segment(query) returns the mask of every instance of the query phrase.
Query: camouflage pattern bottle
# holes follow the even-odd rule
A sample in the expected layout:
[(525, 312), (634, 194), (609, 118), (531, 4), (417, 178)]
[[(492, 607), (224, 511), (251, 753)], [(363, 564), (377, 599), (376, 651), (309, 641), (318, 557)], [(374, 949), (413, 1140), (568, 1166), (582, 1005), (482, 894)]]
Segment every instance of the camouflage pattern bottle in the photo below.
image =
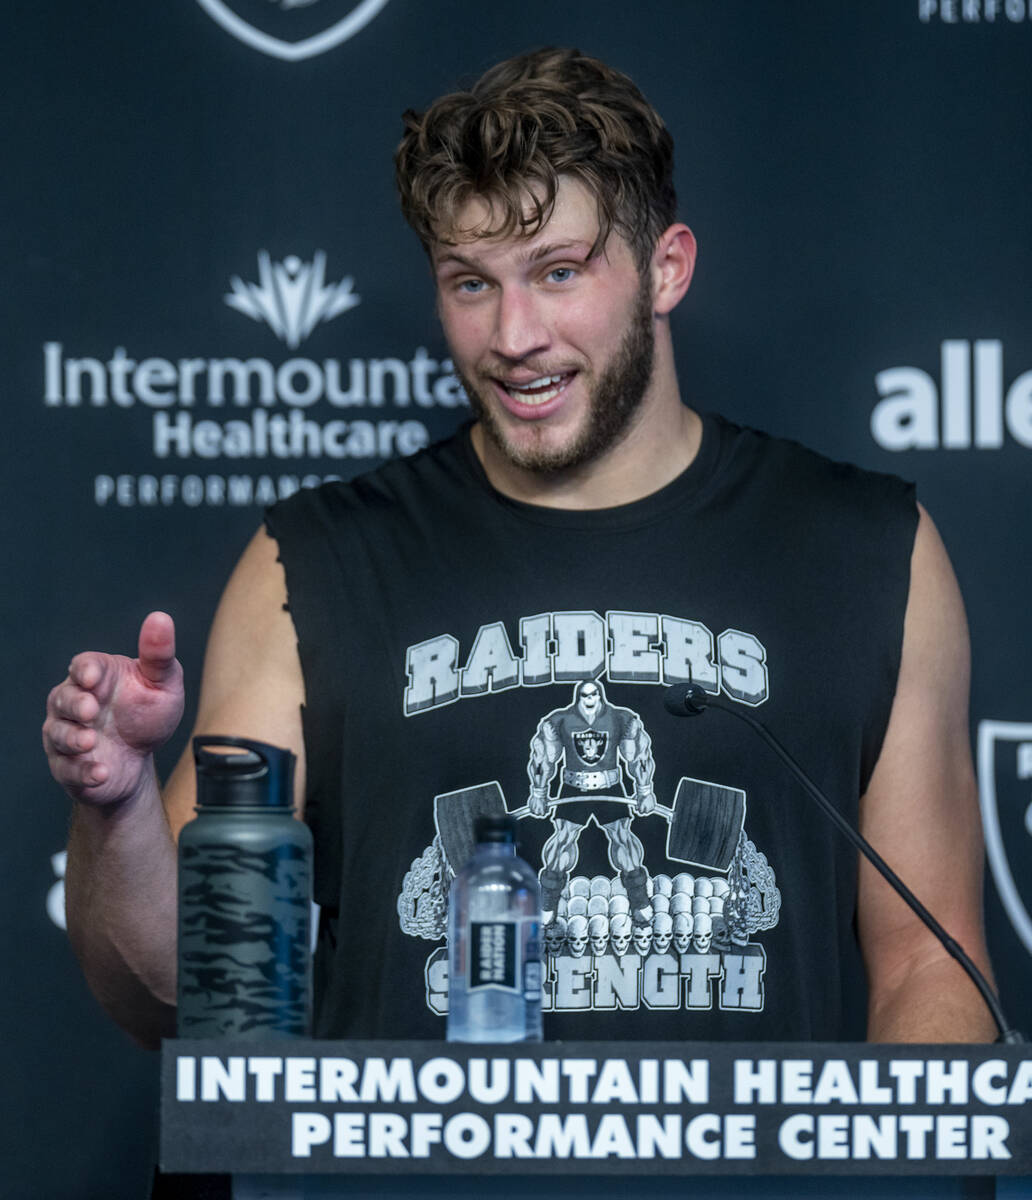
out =
[(311, 960), (310, 951), (312, 838), (308, 827), (294, 818), (293, 794), (294, 756), (290, 751), (240, 737), (195, 737), (193, 745), (197, 776), (197, 817), (182, 828), (179, 844), (178, 975), (177, 1028), (180, 1037), (227, 1037), (253, 1040), (279, 1036), (307, 1036), (311, 1025)]

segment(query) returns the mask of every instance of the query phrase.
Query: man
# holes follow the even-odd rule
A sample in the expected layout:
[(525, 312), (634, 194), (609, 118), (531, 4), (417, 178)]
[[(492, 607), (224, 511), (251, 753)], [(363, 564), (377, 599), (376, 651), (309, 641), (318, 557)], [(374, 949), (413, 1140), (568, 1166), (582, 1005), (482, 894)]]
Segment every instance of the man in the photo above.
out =
[[(543, 860), (541, 799), (517, 808), (527, 775), (526, 730), (576, 682), (603, 679), (612, 702), (629, 701), (650, 736), (655, 810), (635, 820), (655, 925), (635, 925), (634, 953), (626, 952), (627, 887), (599, 854), (562, 887), (552, 936), (545, 985), (548, 1037), (826, 1038), (856, 1035), (846, 1003), (860, 978), (853, 916), (870, 988), (866, 1035), (875, 1040), (975, 1040), (992, 1036), (990, 1022), (968, 980), (874, 873), (817, 821), (776, 761), (714, 714), (687, 730), (662, 713), (663, 686), (687, 680), (759, 711), (982, 966), (980, 836), (967, 731), (968, 649), (962, 601), (936, 529), (902, 482), (850, 469), (687, 408), (680, 399), (668, 318), (691, 283), (696, 242), (675, 214), (671, 140), (658, 116), (626, 77), (573, 51), (540, 51), (498, 65), (472, 88), (407, 117), (397, 162), (403, 209), (431, 257), (441, 323), (477, 419), (451, 441), (354, 482), (305, 492), (272, 509), (235, 570), (216, 613), (204, 669), (196, 732), (249, 736), (290, 747), (299, 757), (297, 797), (315, 834), (320, 928), (316, 1033), (322, 1036), (441, 1036), (447, 993), (443, 914), (465, 818), (475, 805), (518, 812), (526, 857)], [(69, 930), (93, 989), (116, 1018), (147, 1043), (172, 1030), (175, 969), (174, 839), (193, 806), (193, 763), (186, 753), (161, 795), (151, 754), (176, 728), (183, 702), (170, 618), (154, 613), (142, 625), (138, 659), (83, 653), (51, 695), (44, 737), (53, 772), (76, 802), (67, 876)], [(707, 840), (672, 819), (685, 791), (706, 806)], [(587, 922), (605, 913), (621, 953), (592, 954)], [(671, 949), (674, 897), (682, 947)]]
[[(529, 807), (533, 817), (546, 817), (550, 798), (560, 802), (552, 817), (554, 832), (542, 848), (540, 877), (545, 928), (552, 924), (571, 869), (577, 863), (579, 836), (591, 821), (600, 826), (608, 843), (608, 862), (618, 873), (638, 923), (646, 925), (652, 916), (642, 844), (633, 832), (623, 789), (622, 760), (633, 781), (634, 811), (642, 817), (655, 809), (651, 742), (638, 716), (630, 710), (607, 703), (602, 683), (589, 679), (575, 685), (573, 704), (544, 716), (531, 742)], [(555, 798), (550, 796), (549, 787), (561, 764), (561, 786)]]

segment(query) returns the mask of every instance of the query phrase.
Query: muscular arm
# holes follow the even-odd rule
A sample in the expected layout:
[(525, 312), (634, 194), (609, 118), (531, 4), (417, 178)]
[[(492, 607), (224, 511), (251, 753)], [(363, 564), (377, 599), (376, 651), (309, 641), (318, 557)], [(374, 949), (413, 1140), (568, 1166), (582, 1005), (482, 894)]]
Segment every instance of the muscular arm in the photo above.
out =
[[(153, 683), (155, 693), (165, 686), (182, 697), (170, 618), (152, 613), (141, 631), (141, 658), (134, 661), (106, 655), (78, 655), (66, 681), (51, 696), (44, 736), (53, 772), (75, 801), (66, 880), (69, 934), (91, 989), (113, 1018), (143, 1044), (150, 1045), (174, 1031), (176, 959), (176, 836), (193, 814), (195, 789), (192, 753), (188, 744), (162, 795), (153, 763), (153, 750), (173, 732), (179, 711), (159, 738), (148, 725), (134, 748), (118, 738), (117, 725), (140, 720), (140, 689), (132, 686), (133, 670), (147, 669), (145, 638), (164, 644), (170, 677)], [(292, 749), (298, 756), (296, 795), (299, 806), (304, 794), (304, 763), (300, 716), (303, 689), (292, 622), (284, 609), (285, 585), (274, 542), (261, 530), (249, 545), (226, 587), (210, 634), (194, 732), (252, 737)]]
[[(950, 563), (931, 518), (922, 510), (913, 554), (900, 674), (886, 737), (868, 789), (861, 802), (861, 829), (874, 847), (988, 976), (990, 970), (982, 923), (983, 848), (968, 730), (969, 642), (962, 601)], [(861, 858), (859, 878), (858, 928), (869, 979), (868, 1038), (872, 1041), (989, 1041), (996, 1030), (978, 993), (967, 976), (868, 863)]]
[(636, 812), (640, 815), (646, 815), (654, 810), (656, 803), (655, 793), (652, 786), (655, 769), (655, 765), (651, 749), (651, 740), (638, 717), (634, 717), (620, 746), (620, 752), (624, 758), (635, 785)]
[[(296, 754), (295, 801), (299, 816), (303, 810), (305, 790), (305, 761), (301, 719), (304, 691), (295, 631), (288, 611), (285, 580), (276, 542), (262, 529), (255, 534), (236, 567), (221, 598), (208, 639), (196, 720), (192, 733), (249, 737), (290, 749)], [(192, 752), (188, 744), (169, 780), (165, 793), (165, 805), (174, 837), (194, 815), (195, 777)]]
[(556, 764), (562, 755), (562, 747), (560, 739), (549, 718), (545, 717), (541, 722), (530, 744), (531, 751), (528, 763), (528, 774), (530, 782), (529, 806), (533, 815), (543, 816), (547, 813), (548, 795), (548, 785), (555, 772)]

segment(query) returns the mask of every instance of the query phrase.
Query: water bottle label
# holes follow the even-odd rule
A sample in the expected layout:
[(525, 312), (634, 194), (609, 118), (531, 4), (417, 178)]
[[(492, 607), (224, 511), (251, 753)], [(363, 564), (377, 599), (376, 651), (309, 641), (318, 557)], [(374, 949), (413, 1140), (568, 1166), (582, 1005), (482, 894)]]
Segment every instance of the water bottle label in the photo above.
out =
[(494, 921), (488, 922), (472, 921), (470, 925), (469, 977), (468, 988), (470, 992), (487, 988), (491, 988), (518, 993), (522, 992), (521, 968), (522, 962), (520, 928), (525, 922)]

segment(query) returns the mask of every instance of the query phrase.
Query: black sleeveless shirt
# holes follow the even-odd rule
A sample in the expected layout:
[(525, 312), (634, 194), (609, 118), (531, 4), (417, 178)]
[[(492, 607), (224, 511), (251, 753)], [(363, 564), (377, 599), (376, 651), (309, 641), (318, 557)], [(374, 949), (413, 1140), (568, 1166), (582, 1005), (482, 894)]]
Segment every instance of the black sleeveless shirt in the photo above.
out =
[[(852, 822), (879, 754), (896, 686), (917, 511), (911, 484), (827, 460), (797, 445), (706, 416), (700, 453), (681, 477), (640, 501), (606, 510), (566, 511), (521, 504), (492, 490), (463, 430), (446, 442), (351, 481), (300, 492), (269, 510), (266, 525), (279, 544), (305, 681), (306, 815), (316, 841), (316, 899), (323, 908), (317, 957), (316, 1037), (443, 1037), (447, 995), (445, 920), (448, 884), (468, 849), (472, 813), (503, 808), (517, 814), (522, 855), (538, 870), (570, 788), (578, 795), (574, 862), (550, 878), (557, 897), (546, 939), (545, 1038), (828, 1040), (863, 1037), (863, 975), (855, 939), (856, 855), (753, 733), (725, 712), (680, 722), (663, 709), (666, 687), (690, 680), (766, 723)], [(609, 723), (581, 722), (578, 693), (586, 680), (597, 682)], [(636, 911), (624, 861), (640, 861), (650, 904)], [(605, 827), (614, 809), (625, 817), (622, 860)], [(534, 779), (548, 791), (545, 817), (527, 811)], [(656, 809), (643, 816), (636, 791), (653, 793)], [(548, 726), (551, 754), (532, 767)], [(592, 789), (609, 799), (593, 810)]]

